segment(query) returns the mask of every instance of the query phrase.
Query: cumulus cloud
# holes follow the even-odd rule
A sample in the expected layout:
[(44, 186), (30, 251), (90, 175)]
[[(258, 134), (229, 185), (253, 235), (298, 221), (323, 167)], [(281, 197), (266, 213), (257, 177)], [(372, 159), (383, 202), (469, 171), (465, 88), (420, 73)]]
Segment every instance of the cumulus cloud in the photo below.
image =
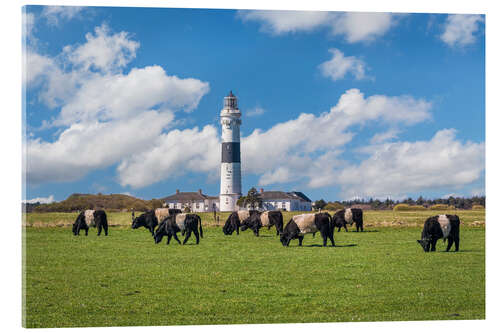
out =
[(131, 40), (127, 32), (113, 33), (105, 26), (96, 27), (94, 34), (87, 34), (85, 44), (66, 46), (58, 57), (50, 57), (39, 54), (33, 50), (28, 51), (25, 83), (28, 90), (36, 87), (39, 100), (52, 108), (58, 108), (60, 111), (51, 122), (46, 122), (42, 127), (60, 127), (53, 142), (32, 136), (26, 139), (26, 176), (29, 184), (72, 181), (82, 178), (88, 172), (122, 162), (135, 154), (150, 150), (157, 146), (162, 134), (174, 124), (174, 113), (179, 110), (189, 112), (196, 108), (200, 100), (209, 90), (209, 84), (193, 78), (180, 78), (174, 75), (168, 75), (161, 66), (148, 66), (141, 68), (132, 68), (128, 73), (124, 72), (125, 65), (131, 61), (139, 44)]
[(46, 182), (56, 182), (73, 181), (81, 178), (93, 170), (109, 166), (119, 162), (129, 155), (153, 148), (162, 132), (173, 119), (173, 114), (168, 112), (146, 111), (133, 118), (103, 122), (98, 121), (82, 123), (75, 123), (63, 131), (54, 142), (47, 142), (39, 138), (27, 140), (27, 180), (29, 184), (36, 184)]
[(456, 129), (445, 129), (439, 131), (428, 141), (386, 143), (379, 145), (367, 147), (366, 151), (370, 156), (358, 165), (351, 165), (342, 169), (338, 175), (338, 183), (342, 188), (342, 194), (347, 198), (355, 196), (384, 198), (385, 197), (402, 197), (411, 192), (448, 187), (457, 187), (469, 184), (479, 179), (484, 168), (485, 148), (484, 143), (462, 142), (456, 138)]
[(270, 33), (276, 35), (304, 31), (311, 31), (323, 25), (327, 24), (330, 20), (330, 13), (317, 11), (284, 11), (278, 10), (274, 11), (264, 10), (252, 10), (248, 11), (239, 11), (238, 14), (243, 21), (257, 21), (262, 23), (261, 31)]
[(48, 24), (53, 26), (57, 26), (63, 21), (67, 21), (75, 18), (79, 16), (84, 8), (85, 7), (73, 6), (44, 6), (44, 7), (41, 13), (41, 17), (45, 18)]
[(260, 30), (275, 35), (280, 35), (288, 33), (309, 32), (322, 27), (329, 27), (332, 34), (343, 36), (347, 42), (351, 43), (360, 42), (368, 42), (383, 35), (393, 26), (397, 23), (398, 16), (390, 13), (356, 13), (352, 12), (346, 13), (330, 12), (308, 11), (273, 11), (251, 10), (249, 11), (239, 11), (238, 16), (244, 21), (253, 21), (260, 22), (261, 26)]
[(155, 144), (152, 148), (126, 158), (118, 167), (118, 174), (119, 181), (122, 186), (143, 187), (154, 183), (163, 180), (181, 176), (189, 172), (217, 173), (220, 160), (220, 142), (216, 127), (207, 124), (201, 131), (196, 127), (192, 129), (180, 130), (176, 129), (161, 135), (155, 140)]
[[(417, 100), (409, 96), (392, 96), (376, 95), (366, 97), (357, 89), (350, 89), (341, 96), (337, 104), (328, 112), (318, 115), (303, 113), (297, 118), (276, 125), (266, 131), (256, 129), (248, 136), (242, 139), (242, 149), (243, 171), (248, 173), (263, 174), (260, 184), (264, 185), (272, 183), (285, 182), (305, 176), (310, 179), (317, 172), (313, 169), (303, 171), (310, 167), (319, 153), (329, 152), (325, 157), (325, 165), (332, 166), (341, 163), (338, 159), (338, 151), (347, 143), (351, 141), (355, 134), (351, 127), (358, 125), (362, 125), (368, 122), (379, 122), (385, 124), (393, 124), (412, 125), (430, 119), (430, 113), (431, 103), (424, 100)], [(272, 145), (273, 149), (261, 149)]]
[(483, 16), (479, 15), (474, 15), (455, 14), (451, 15), (448, 15), (444, 28), (444, 32), (440, 36), (441, 40), (451, 47), (457, 46), (462, 47), (472, 44), (476, 41), (476, 35), (479, 30), (480, 24), (484, 22)]
[(33, 204), (35, 203), (46, 204), (54, 202), (54, 195), (51, 195), (47, 197), (38, 197), (31, 199), (22, 201), (25, 203), (29, 203)]
[(319, 65), (319, 69), (323, 76), (331, 78), (334, 81), (342, 79), (349, 73), (353, 75), (355, 79), (360, 80), (365, 78), (365, 69), (366, 65), (363, 61), (353, 56), (344, 56), (343, 52), (337, 49), (333, 48), (328, 51), (333, 54), (331, 59)]
[(398, 17), (390, 13), (366, 13), (351, 12), (336, 16), (336, 18), (333, 22), (332, 31), (334, 35), (342, 35), (348, 43), (363, 42), (368, 42), (384, 35), (393, 26), (397, 23), (397, 19)]
[(139, 47), (139, 43), (131, 39), (128, 33), (124, 31), (118, 33), (112, 34), (108, 26), (104, 24), (95, 28), (95, 34), (87, 33), (85, 37), (86, 41), (84, 44), (76, 46), (67, 45), (63, 50), (68, 59), (73, 65), (82, 66), (84, 70), (93, 69), (107, 72), (119, 70), (124, 67), (132, 60), (136, 57), (136, 51)]

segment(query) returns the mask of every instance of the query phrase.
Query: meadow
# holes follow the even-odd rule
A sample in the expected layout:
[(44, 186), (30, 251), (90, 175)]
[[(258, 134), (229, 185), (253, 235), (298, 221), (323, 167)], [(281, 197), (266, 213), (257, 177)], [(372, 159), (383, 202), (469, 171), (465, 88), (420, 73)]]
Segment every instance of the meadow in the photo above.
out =
[[(479, 319), (485, 319), (485, 216), (484, 211), (452, 211), (462, 219), (460, 252), (444, 252), (446, 246), (439, 240), (436, 253), (425, 253), (417, 243), (425, 217), (444, 212), (426, 211), (411, 212), (365, 211), (366, 233), (335, 232), (336, 247), (321, 247), (321, 236), (306, 235), (303, 248), (294, 240), (289, 248), (283, 247), (274, 231), (261, 230), (261, 237), (254, 237), (251, 230), (225, 237), (210, 214), (201, 214), (204, 225), (204, 236), (199, 245), (194, 245), (194, 237), (183, 247), (174, 241), (169, 245), (155, 244), (146, 229), (131, 230), (129, 213), (109, 213), (110, 235), (97, 237), (95, 229), (91, 229), (88, 236), (73, 237), (69, 226), (77, 215), (68, 213), (30, 213), (25, 215), (23, 236), (24, 272), (24, 327), (57, 327), (277, 323)], [(291, 215), (288, 211), (285, 215), (285, 224)], [(220, 225), (226, 219), (222, 214)]]

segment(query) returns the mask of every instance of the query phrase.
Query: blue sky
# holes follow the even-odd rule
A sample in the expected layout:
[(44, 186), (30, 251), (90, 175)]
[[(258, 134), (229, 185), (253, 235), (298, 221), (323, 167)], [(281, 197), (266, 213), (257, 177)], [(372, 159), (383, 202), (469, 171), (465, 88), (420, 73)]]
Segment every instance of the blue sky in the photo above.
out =
[(253, 186), (270, 189), (302, 191), (312, 199), (339, 200), (360, 197), (384, 198), (463, 196), (484, 194), (485, 91), (484, 16), (477, 15), (299, 12), (90, 7), (51, 7), (29, 6), (25, 8), (26, 43), (25, 47), (26, 127), (25, 146), (26, 199), (43, 198), (64, 199), (72, 193), (128, 193), (146, 199), (163, 197), (176, 191), (203, 191), (214, 196), (219, 192), (220, 128), (218, 117), (224, 96), (231, 90), (237, 95), (243, 116), (242, 133), (243, 191)]

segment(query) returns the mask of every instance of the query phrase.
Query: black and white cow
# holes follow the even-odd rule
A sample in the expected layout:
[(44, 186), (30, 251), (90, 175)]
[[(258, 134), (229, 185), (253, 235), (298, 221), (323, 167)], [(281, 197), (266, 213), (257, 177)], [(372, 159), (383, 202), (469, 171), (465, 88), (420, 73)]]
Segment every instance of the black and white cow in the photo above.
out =
[(333, 219), (335, 226), (338, 227), (339, 232), (343, 226), (345, 231), (348, 232), (347, 225), (348, 224), (352, 225), (354, 222), (356, 225), (356, 231), (359, 232), (359, 230), (363, 231), (363, 213), (362, 209), (356, 208), (346, 208), (348, 209), (343, 209), (339, 211), (334, 214)]
[(241, 222), (241, 230), (243, 231), (247, 229), (247, 228), (252, 230), (256, 236), (259, 236), (259, 229), (262, 227), (267, 227), (270, 231), (271, 226), (275, 225), (276, 231), (276, 235), (279, 235), (283, 230), (283, 214), (279, 211), (266, 211), (262, 212), (257, 212), (251, 215), (245, 219)]
[(235, 230), (239, 236), (239, 230), (242, 221), (248, 218), (252, 215), (256, 213), (258, 213), (258, 211), (254, 210), (238, 210), (240, 211), (233, 212), (230, 214), (226, 221), (224, 226), (223, 227), (223, 233), (226, 235), (231, 235)]
[[(182, 244), (186, 244), (191, 235), (191, 232), (193, 232), (196, 238), (196, 244), (199, 244), (199, 239), (200, 235), (203, 239), (203, 232), (201, 220), (199, 216), (195, 214), (191, 214), (181, 213), (182, 214), (177, 214), (166, 217), (160, 224), (154, 234), (155, 244), (161, 242), (163, 236), (168, 236), (167, 243), (168, 245), (172, 237), (180, 244), (180, 241), (177, 236), (177, 232), (182, 232), (182, 234), (186, 233), (185, 239)], [(198, 225), (199, 227), (199, 233), (198, 230)]]
[(455, 243), (455, 251), (459, 251), (459, 242), (460, 220), (457, 215), (441, 215), (429, 217), (425, 222), (421, 236), (421, 240), (416, 240), (423, 248), (425, 252), (434, 251), (436, 250), (436, 244), (438, 239), (443, 238), (443, 242), (448, 238), (448, 244), (446, 249), (447, 253), (450, 249), (453, 243)]
[(329, 238), (333, 246), (335, 246), (334, 237), (334, 227), (332, 217), (327, 213), (308, 213), (310, 214), (295, 215), (288, 223), (280, 235), (280, 240), (283, 246), (289, 246), (290, 240), (298, 238), (299, 242), (299, 246), (302, 246), (302, 242), (305, 234), (320, 232), (323, 238), (323, 246), (327, 246), (327, 239)]
[(86, 210), (81, 212), (80, 212), (75, 221), (72, 228), (72, 231), (75, 236), (79, 235), (80, 230), (83, 229), (85, 230), (85, 234), (87, 237), (88, 233), (89, 227), (96, 227), (98, 230), (98, 236), (100, 236), (103, 228), (106, 236), (108, 235), (108, 226), (107, 217), (105, 211), (101, 210)]
[(181, 209), (163, 208), (158, 208), (156, 209), (147, 211), (139, 216), (140, 217), (135, 217), (135, 213), (136, 212), (132, 211), (132, 229), (136, 229), (142, 226), (149, 230), (154, 237), (154, 230), (157, 225), (167, 217), (176, 214), (181, 213)]

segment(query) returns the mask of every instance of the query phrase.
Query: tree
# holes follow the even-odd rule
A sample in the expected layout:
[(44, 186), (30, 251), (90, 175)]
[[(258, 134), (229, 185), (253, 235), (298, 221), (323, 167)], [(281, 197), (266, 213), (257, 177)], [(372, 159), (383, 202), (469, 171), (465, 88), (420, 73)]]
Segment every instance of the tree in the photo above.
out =
[(262, 199), (260, 195), (255, 187), (252, 187), (248, 192), (246, 197), (245, 204), (249, 204), (252, 209), (255, 209), (255, 207), (261, 207), (262, 205)]
[(318, 200), (314, 202), (314, 207), (317, 209), (323, 209), (326, 205), (327, 203), (322, 199)]

